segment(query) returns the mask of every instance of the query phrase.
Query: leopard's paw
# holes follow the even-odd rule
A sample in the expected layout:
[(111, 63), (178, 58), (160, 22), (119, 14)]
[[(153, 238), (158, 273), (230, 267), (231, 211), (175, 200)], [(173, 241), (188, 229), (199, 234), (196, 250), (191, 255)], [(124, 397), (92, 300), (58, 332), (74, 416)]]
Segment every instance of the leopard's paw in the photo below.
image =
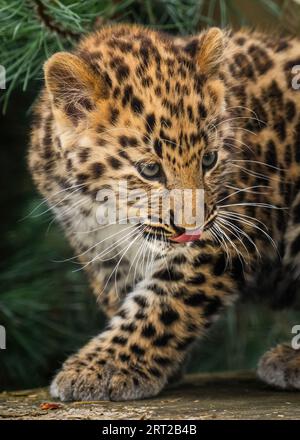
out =
[(161, 391), (165, 384), (165, 381), (158, 380), (158, 378), (149, 375), (144, 373), (141, 374), (136, 372), (130, 371), (124, 371), (117, 371), (111, 378), (108, 389), (109, 395), (110, 400), (115, 401), (143, 399), (152, 397), (156, 395)]
[(259, 378), (268, 384), (283, 389), (296, 389), (300, 390), (300, 350), (296, 350), (287, 344), (280, 344), (263, 355), (259, 362), (257, 372)]
[(50, 388), (50, 394), (54, 397), (61, 399), (62, 401), (81, 400), (109, 400), (108, 389), (108, 383), (113, 373), (114, 369), (112, 365), (108, 368), (99, 368), (92, 365), (88, 365), (79, 370), (71, 368), (63, 368), (56, 376), (52, 382)]
[(50, 392), (53, 397), (58, 398), (64, 401), (77, 400), (111, 400), (116, 401), (140, 399), (154, 396), (159, 393), (165, 384), (165, 380), (152, 375), (147, 371), (135, 366), (119, 366), (114, 362), (101, 359), (87, 365), (80, 369), (70, 368), (63, 368), (54, 379), (50, 387)]
[(53, 398), (57, 398), (63, 401), (69, 401), (73, 400), (73, 396), (74, 386), (77, 380), (78, 374), (74, 369), (73, 373), (70, 369), (70, 371), (61, 370), (54, 378), (50, 386), (50, 394)]

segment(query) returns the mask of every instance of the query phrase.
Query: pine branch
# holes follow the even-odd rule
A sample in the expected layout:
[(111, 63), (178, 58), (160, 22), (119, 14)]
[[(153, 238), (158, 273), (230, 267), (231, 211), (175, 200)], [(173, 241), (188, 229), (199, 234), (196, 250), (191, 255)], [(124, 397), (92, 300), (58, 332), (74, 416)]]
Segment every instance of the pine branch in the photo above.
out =
[(62, 37), (63, 38), (68, 38), (66, 37), (77, 39), (80, 37), (80, 33), (71, 31), (71, 30), (66, 29), (62, 28), (62, 26), (55, 22), (52, 17), (48, 14), (46, 7), (41, 0), (33, 0), (33, 4), (34, 2), (36, 6), (37, 15), (46, 28)]

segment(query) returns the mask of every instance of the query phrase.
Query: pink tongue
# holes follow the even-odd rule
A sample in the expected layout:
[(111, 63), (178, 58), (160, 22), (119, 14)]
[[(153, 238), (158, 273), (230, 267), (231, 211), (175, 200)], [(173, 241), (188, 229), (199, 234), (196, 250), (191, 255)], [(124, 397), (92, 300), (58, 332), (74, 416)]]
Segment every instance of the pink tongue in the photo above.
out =
[(185, 242), (194, 241), (199, 239), (202, 233), (202, 230), (200, 229), (195, 229), (195, 230), (184, 233), (177, 236), (172, 237), (171, 240), (180, 243)]

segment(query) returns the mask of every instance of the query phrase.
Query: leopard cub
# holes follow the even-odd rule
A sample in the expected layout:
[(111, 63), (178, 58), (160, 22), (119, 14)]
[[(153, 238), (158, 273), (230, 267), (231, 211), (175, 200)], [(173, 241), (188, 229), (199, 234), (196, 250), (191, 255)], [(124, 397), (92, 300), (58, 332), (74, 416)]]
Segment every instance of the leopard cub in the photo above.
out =
[[(52, 382), (51, 395), (64, 400), (112, 399), (123, 400), (151, 397), (159, 393), (180, 370), (194, 341), (206, 333), (224, 309), (232, 304), (243, 292), (257, 291), (264, 274), (264, 267), (275, 269), (267, 275), (273, 282), (269, 297), (281, 307), (294, 304), (300, 268), (300, 92), (292, 88), (291, 68), (300, 58), (300, 45), (297, 39), (275, 37), (247, 31), (225, 32), (213, 27), (191, 37), (174, 37), (135, 25), (117, 25), (104, 28), (83, 39), (73, 53), (62, 52), (54, 54), (44, 65), (45, 85), (36, 104), (29, 154), (29, 164), (35, 183), (55, 214), (87, 274), (96, 297), (109, 319), (106, 329), (67, 360)], [(184, 222), (173, 221), (177, 211), (173, 205), (169, 208), (170, 223), (157, 216), (138, 222), (120, 222), (99, 225), (99, 202), (96, 195), (102, 190), (117, 192), (120, 181), (125, 181), (129, 190), (141, 190), (147, 195), (153, 191), (159, 195), (172, 190), (203, 190), (203, 222), (195, 228)], [(300, 353), (284, 344), (268, 352), (259, 363), (258, 375), (268, 383), (283, 388), (300, 389)], [(136, 216), (136, 207), (123, 201), (120, 208), (128, 221)], [(196, 200), (192, 197), (191, 208), (195, 209)]]

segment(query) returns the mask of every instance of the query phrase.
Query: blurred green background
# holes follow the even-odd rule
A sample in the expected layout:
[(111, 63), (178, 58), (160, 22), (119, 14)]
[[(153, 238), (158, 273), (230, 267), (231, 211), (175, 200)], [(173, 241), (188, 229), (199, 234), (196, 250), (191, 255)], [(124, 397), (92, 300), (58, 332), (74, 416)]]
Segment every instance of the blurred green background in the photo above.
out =
[[(68, 354), (80, 346), (103, 327), (104, 317), (97, 309), (83, 272), (74, 272), (77, 266), (71, 263), (60, 263), (54, 262), (71, 256), (71, 250), (50, 213), (42, 214), (44, 207), (39, 207), (32, 213), (42, 200), (33, 187), (26, 165), (26, 156), (30, 125), (30, 110), (41, 84), (43, 61), (54, 51), (72, 47), (80, 35), (100, 26), (104, 23), (124, 21), (142, 23), (174, 33), (193, 33), (208, 25), (257, 27), (270, 32), (289, 32), (295, 34), (300, 30), (300, 1), (239, 0), (164, 0), (112, 0), (62, 1), (54, 0), (32, 1), (0, 0), (0, 64), (6, 67), (7, 79), (6, 90), (0, 90), (1, 117), (0, 180), (1, 226), (0, 255), (0, 325), (6, 326), (7, 350), (0, 350), (0, 390), (34, 387), (47, 384), (51, 376)], [(200, 342), (189, 363), (189, 371), (205, 371), (254, 368), (258, 358), (266, 349), (280, 341), (291, 338), (291, 326), (300, 323), (300, 315), (293, 312), (273, 312), (263, 307), (246, 303), (237, 305), (222, 318), (205, 340)]]

